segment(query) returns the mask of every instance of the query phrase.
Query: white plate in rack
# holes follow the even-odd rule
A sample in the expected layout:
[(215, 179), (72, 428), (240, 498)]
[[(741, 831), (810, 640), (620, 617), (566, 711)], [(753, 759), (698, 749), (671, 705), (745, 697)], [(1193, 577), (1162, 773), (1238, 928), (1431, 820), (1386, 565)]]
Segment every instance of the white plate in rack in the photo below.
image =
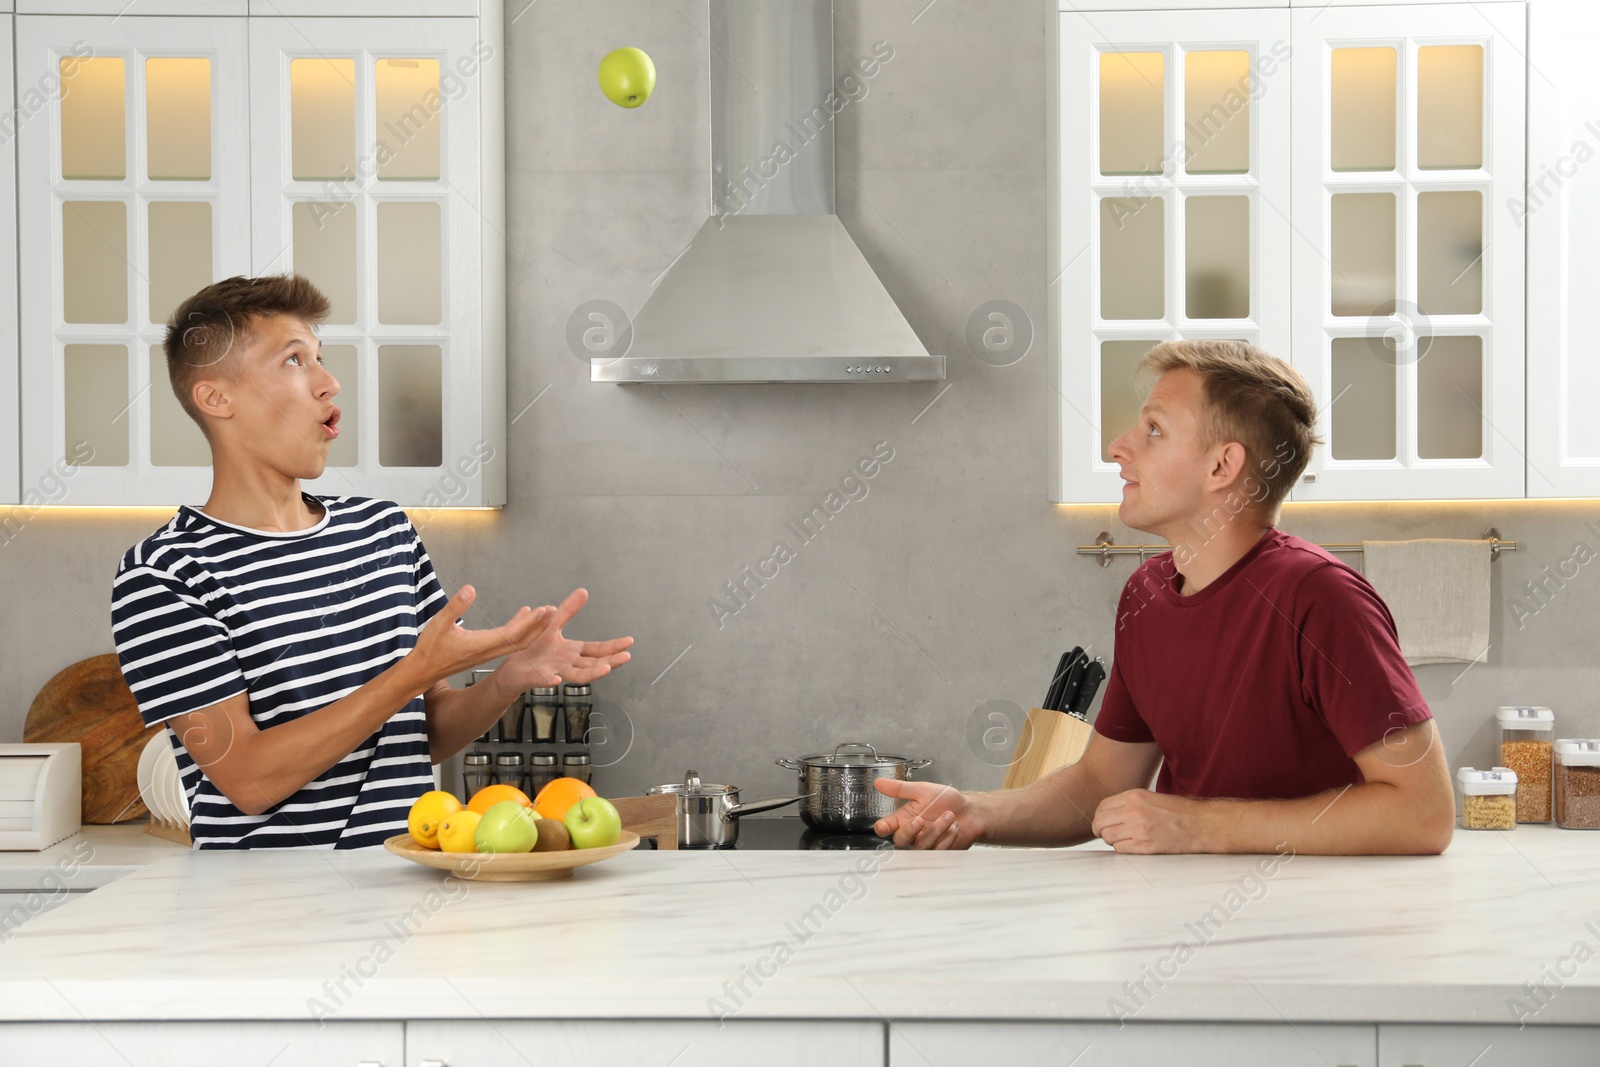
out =
[(164, 728), (150, 738), (141, 753), (136, 774), (137, 787), (141, 799), (153, 817), (158, 810), (154, 794), (154, 776), (158, 758), (163, 748), (170, 751), (171, 745)]
[(167, 800), (176, 821), (185, 826), (190, 823), (187, 798), (176, 756), (169, 744), (165, 761), (170, 767), (170, 791)]

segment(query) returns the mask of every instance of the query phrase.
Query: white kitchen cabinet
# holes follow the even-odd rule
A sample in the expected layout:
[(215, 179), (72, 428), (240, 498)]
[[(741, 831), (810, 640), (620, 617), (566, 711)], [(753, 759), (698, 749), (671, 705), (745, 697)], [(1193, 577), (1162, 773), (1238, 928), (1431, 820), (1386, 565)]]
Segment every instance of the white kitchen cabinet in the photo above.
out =
[(1058, 375), (1055, 501), (1108, 502), (1120, 499), (1121, 482), (1107, 452), (1108, 444), (1136, 423), (1140, 403), (1131, 372), (1140, 355), (1157, 341), (1181, 338), (1238, 338), (1287, 353), (1290, 335), (1289, 244), (1290, 18), (1286, 10), (1216, 12), (1060, 13), (1058, 48), (1059, 89), (1051, 156), (1060, 191), (1051, 270)]
[(485, 232), (498, 256), (499, 241), (483, 208), (484, 160), (480, 158), (480, 115), (486, 95), (500, 93), (484, 77), (501, 66), (497, 49), (480, 38), (478, 19), (250, 18), (253, 273), (293, 270), (312, 279), (334, 306), (319, 332), (325, 359), (340, 383), (341, 435), (332, 448), (326, 473), (307, 487), (315, 493), (374, 495), (420, 505), (431, 491), (444, 504), (478, 505), (503, 503), (504, 434), (487, 424), (504, 418), (504, 365), (485, 342), (485, 325), (496, 312), (484, 285)]
[(1241, 338), (1294, 363), (1318, 396), (1324, 439), (1292, 498), (1310, 500), (1481, 498), (1524, 496), (1524, 257), (1520, 231), (1501, 206), (1522, 188), (1525, 160), (1525, 7), (1520, 3), (1327, 6), (1296, 10), (1281, 2), (1271, 8), (1085, 13), (1075, 5), (1059, 13), (1050, 156), (1056, 183), (1050, 269), (1056, 408), (1052, 499), (1069, 503), (1115, 502), (1121, 485), (1105, 445), (1133, 424), (1139, 403), (1130, 370), (1151, 343), (1175, 338)]
[(728, 1020), (676, 1021), (670, 1020), (575, 1020), (423, 1021), (406, 1023), (406, 1065), (416, 1067), (431, 1062), (448, 1067), (496, 1067), (508, 1063), (546, 1063), (574, 1067), (632, 1067), (637, 1064), (692, 1064), (696, 1067), (741, 1067), (752, 1062), (767, 1067), (881, 1067), (884, 1063), (884, 1024), (873, 1021)]
[[(412, 18), (331, 18), (331, 13), (373, 10), (353, 0), (288, 17), (244, 17), (244, 1), (154, 0), (132, 15), (18, 16), (17, 84), (46, 86), (36, 114), (21, 125), (18, 153), (21, 283), (0, 292), (22, 294), (20, 390), (9, 399), (21, 410), (21, 454), (0, 472), (0, 503), (36, 484), (65, 484), (65, 504), (199, 504), (210, 490), (210, 448), (171, 392), (161, 345), (167, 318), (180, 300), (221, 277), (299, 270), (312, 278), (334, 303), (320, 334), (328, 366), (340, 380), (341, 434), (311, 492), (387, 497), (409, 507), (498, 506), (505, 502), (502, 10), (497, 0), (416, 0), (384, 7)], [(65, 75), (69, 92), (47, 90)]]
[(166, 320), (180, 301), (210, 281), (249, 271), (248, 146), (244, 122), (248, 75), (245, 22), (238, 18), (17, 16), (17, 82), (27, 88), (45, 87), (46, 102), (19, 127), (18, 156), (21, 272), (21, 473), (24, 486), (64, 481), (67, 504), (200, 503), (209, 487), (209, 448), (172, 393), (161, 346)]
[(400, 1067), (404, 1062), (404, 1024), (397, 1021), (305, 1021), (289, 1022), (237, 1021), (219, 1022), (12, 1022), (0, 1026), (0, 1043), (6, 1064), (71, 1064), (75, 1067), (234, 1067)]
[(1600, 1027), (1527, 1025), (1521, 1028), (1509, 1025), (1382, 1025), (1378, 1027), (1379, 1067), (1518, 1067), (1592, 1067), (1600, 1058)]
[(1182, 1064), (1186, 1067), (1377, 1067), (1377, 1036), (1371, 1025), (1205, 1024), (1142, 1022), (1065, 1023), (1047, 1022), (947, 1022), (901, 1021), (890, 1026), (889, 1067), (959, 1067), (982, 1063), (1070, 1065), (1074, 1067), (1142, 1067), (1149, 1064)]
[(1528, 405), (1527, 491), (1530, 497), (1600, 496), (1600, 420), (1593, 415), (1600, 400), (1600, 360), (1594, 359), (1595, 329), (1588, 316), (1600, 284), (1600, 244), (1592, 238), (1600, 229), (1600, 83), (1600, 8), (1588, 0), (1544, 0), (1529, 7), (1529, 38), (1529, 106), (1527, 192), (1507, 199), (1504, 208), (1514, 223), (1526, 231), (1528, 259)]
[(1525, 11), (1512, 5), (1443, 5), (1294, 11), (1294, 362), (1318, 396), (1324, 440), (1293, 495), (1296, 500), (1499, 498), (1524, 496), (1524, 248), (1521, 231), (1502, 206), (1522, 190), (1525, 161)]
[[(11, 126), (0, 140), (0, 247), (16, 248), (15, 145), (17, 124), (29, 118), (13, 108), (13, 43), (15, 20), (10, 14), (0, 15), (0, 115), (9, 117)], [(18, 411), (17, 266), (16, 256), (0, 257), (0, 412)], [(20, 482), (20, 447), (17, 433), (0, 434), (0, 504), (28, 503), (35, 507), (49, 502), (57, 483), (29, 487), (33, 491), (25, 495)], [(30, 108), (43, 106), (43, 92), (30, 86), (24, 87)], [(16, 534), (10, 523), (0, 519), (0, 544)], [(11, 523), (21, 518), (13, 513)], [(0, 8), (9, 12), (9, 3)]]

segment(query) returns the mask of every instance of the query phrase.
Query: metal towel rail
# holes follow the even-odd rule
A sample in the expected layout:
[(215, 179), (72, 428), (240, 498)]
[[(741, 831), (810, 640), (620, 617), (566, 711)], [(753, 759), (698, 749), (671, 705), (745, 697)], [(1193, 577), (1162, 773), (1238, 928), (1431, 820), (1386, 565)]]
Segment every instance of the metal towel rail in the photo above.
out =
[[(1170, 549), (1171, 545), (1141, 543), (1128, 545), (1116, 545), (1106, 530), (1098, 533), (1095, 545), (1077, 545), (1077, 554), (1097, 556), (1101, 567), (1110, 566), (1111, 556), (1139, 554), (1142, 563), (1145, 556), (1159, 553)], [(1497, 528), (1489, 527), (1479, 536), (1490, 543), (1490, 561), (1497, 561), (1502, 551), (1517, 551), (1518, 542), (1503, 540)], [(1361, 552), (1363, 548), (1362, 542), (1322, 544), (1318, 546), (1333, 552)]]

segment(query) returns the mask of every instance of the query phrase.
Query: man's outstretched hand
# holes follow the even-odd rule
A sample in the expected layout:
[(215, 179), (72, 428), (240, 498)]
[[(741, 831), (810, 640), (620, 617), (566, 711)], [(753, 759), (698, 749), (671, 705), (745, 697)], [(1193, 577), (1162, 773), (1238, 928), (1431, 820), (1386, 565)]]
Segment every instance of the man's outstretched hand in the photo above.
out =
[(546, 629), (557, 609), (547, 606), (536, 609), (523, 606), (503, 625), (484, 630), (475, 630), (457, 624), (475, 602), (475, 588), (465, 584), (436, 615), (425, 624), (412, 651), (406, 656), (406, 662), (416, 670), (421, 689), (426, 690), (442, 680), (530, 644)]
[(967, 849), (980, 838), (983, 831), (979, 814), (967, 797), (953, 787), (936, 783), (909, 781), (879, 777), (873, 781), (879, 793), (906, 800), (897, 810), (875, 823), (874, 830), (879, 836), (891, 838), (896, 846), (923, 849)]
[(631, 637), (602, 642), (582, 642), (565, 638), (561, 630), (587, 601), (587, 591), (576, 589), (559, 607), (520, 608), (505, 624), (481, 631), (457, 625), (476, 600), (475, 588), (466, 584), (424, 627), (407, 659), (417, 669), (423, 691), (444, 679), (501, 656), (508, 657), (497, 672), (512, 691), (571, 682), (587, 682), (602, 676), (631, 658), (625, 650), (633, 643)]
[(585, 642), (565, 637), (562, 629), (588, 601), (587, 590), (580, 588), (569, 595), (558, 608), (541, 608), (554, 613), (545, 617), (539, 628), (528, 641), (509, 653), (506, 660), (496, 672), (509, 690), (519, 691), (538, 686), (548, 687), (566, 683), (586, 684), (605, 675), (631, 658), (626, 650), (634, 642), (630, 636), (604, 641)]

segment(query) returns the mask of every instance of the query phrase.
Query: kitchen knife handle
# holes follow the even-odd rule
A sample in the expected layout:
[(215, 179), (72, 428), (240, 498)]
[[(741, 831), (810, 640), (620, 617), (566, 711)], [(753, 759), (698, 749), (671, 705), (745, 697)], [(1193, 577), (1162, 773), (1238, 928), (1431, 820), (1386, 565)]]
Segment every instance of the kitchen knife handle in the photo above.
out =
[(1066, 711), (1072, 706), (1082, 683), (1089, 660), (1087, 654), (1079, 648), (1072, 662), (1069, 666), (1062, 690), (1058, 695), (1053, 710)]
[(1040, 707), (1045, 710), (1060, 710), (1071, 693), (1069, 688), (1071, 668), (1083, 655), (1083, 650), (1075, 645), (1071, 650), (1063, 654), (1058, 663), (1044, 701)]
[(1087, 666), (1079, 688), (1067, 712), (1077, 718), (1086, 719), (1087, 711), (1106, 676), (1106, 670), (1098, 658)]

